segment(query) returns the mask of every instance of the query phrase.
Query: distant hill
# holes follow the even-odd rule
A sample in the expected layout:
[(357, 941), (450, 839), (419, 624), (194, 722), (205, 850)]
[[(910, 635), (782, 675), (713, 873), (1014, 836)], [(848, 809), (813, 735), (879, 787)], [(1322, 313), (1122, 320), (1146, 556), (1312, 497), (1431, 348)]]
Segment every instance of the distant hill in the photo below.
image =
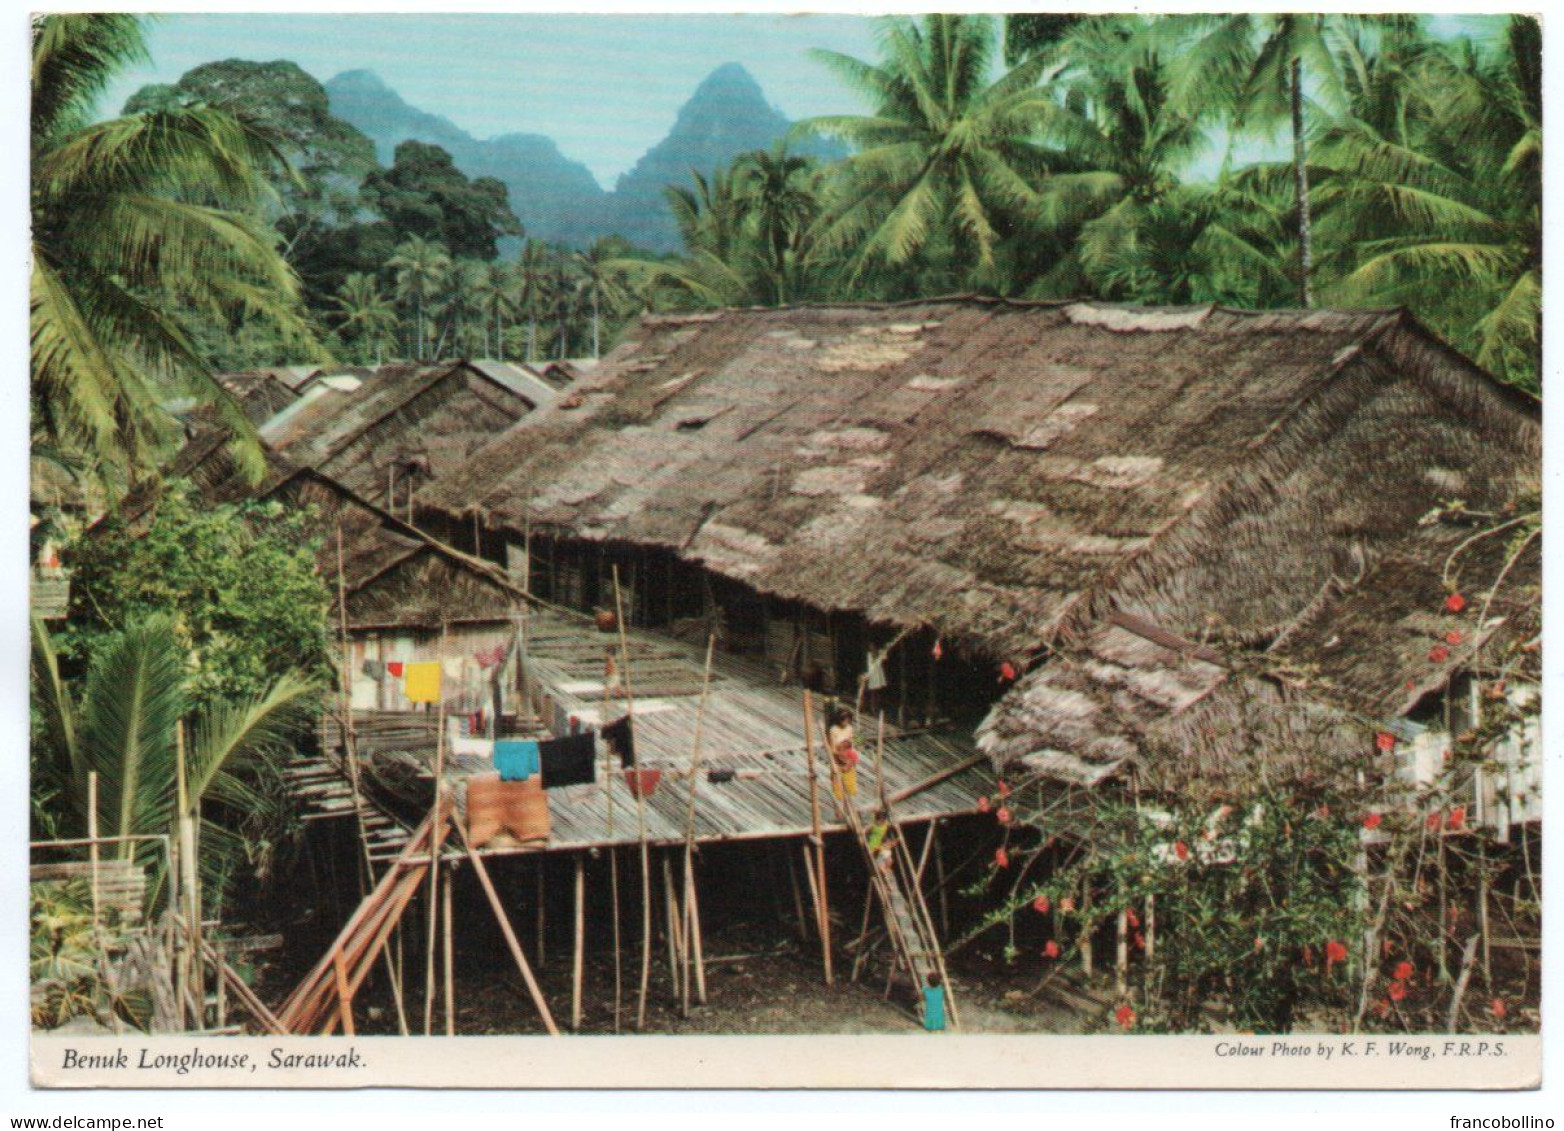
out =
[(566, 159), (552, 140), (539, 134), (508, 134), (489, 140), (478, 140), (443, 117), (412, 107), (372, 71), (360, 70), (341, 73), (325, 85), (333, 115), (351, 124), (371, 139), (382, 162), (389, 166), (396, 144), (407, 139), (439, 145), (450, 153), (457, 167), (470, 177), (493, 176), (507, 185), (511, 205), (531, 237), (578, 247), (588, 246), (603, 230), (604, 203), (607, 195), (583, 164)]
[[(692, 170), (708, 175), (740, 154), (757, 149), (768, 149), (789, 130), (792, 123), (767, 101), (761, 87), (742, 65), (729, 62), (708, 75), (682, 108), (669, 135), (645, 153), (631, 170), (620, 177), (610, 200), (609, 223), (635, 245), (656, 250), (675, 250), (680, 247), (677, 229), (663, 192), (669, 184), (689, 185)], [(816, 143), (795, 148), (827, 158), (842, 157), (842, 150)]]
[[(507, 134), (487, 141), (477, 140), (445, 118), (411, 106), (371, 71), (344, 72), (326, 84), (332, 113), (371, 138), (382, 161), (389, 164), (396, 143), (411, 139), (442, 145), (467, 176), (494, 176), (508, 186), (511, 204), (530, 236), (583, 248), (602, 235), (621, 234), (637, 246), (661, 252), (679, 249), (677, 229), (663, 193), (668, 184), (689, 184), (692, 169), (707, 173), (744, 152), (769, 147), (788, 132), (791, 122), (768, 103), (761, 88), (741, 65), (730, 62), (705, 79), (681, 110), (669, 135), (651, 149), (618, 182), (613, 193), (604, 192), (584, 165), (565, 158), (550, 139), (536, 134)], [(817, 143), (799, 148), (830, 160), (843, 155), (841, 148)]]

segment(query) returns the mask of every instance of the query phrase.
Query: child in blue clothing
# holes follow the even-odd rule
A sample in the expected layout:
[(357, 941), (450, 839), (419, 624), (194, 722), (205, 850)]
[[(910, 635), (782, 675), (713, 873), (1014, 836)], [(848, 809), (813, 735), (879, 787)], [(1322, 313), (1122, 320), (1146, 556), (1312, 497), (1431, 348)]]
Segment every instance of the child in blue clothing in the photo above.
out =
[(943, 1031), (946, 1027), (946, 1013), (945, 992), (940, 974), (935, 971), (928, 974), (926, 987), (922, 990), (923, 1002), (923, 1022), (925, 1030), (931, 1032)]

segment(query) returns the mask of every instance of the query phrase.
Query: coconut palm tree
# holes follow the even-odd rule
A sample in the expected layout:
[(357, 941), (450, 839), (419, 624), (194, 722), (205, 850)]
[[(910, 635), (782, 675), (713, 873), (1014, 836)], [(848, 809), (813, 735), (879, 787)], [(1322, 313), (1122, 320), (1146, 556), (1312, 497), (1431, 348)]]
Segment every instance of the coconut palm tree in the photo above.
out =
[(93, 106), (119, 67), (146, 57), (140, 22), (130, 15), (51, 15), (35, 21), (32, 46), (31, 180), (32, 256), (30, 315), (32, 406), (42, 431), (61, 447), (88, 453), (103, 471), (135, 475), (149, 466), (174, 428), (161, 404), (174, 395), (191, 396), (214, 407), (237, 438), (235, 453), (247, 470), (259, 474), (262, 460), (251, 427), (171, 310), (187, 310), (227, 327), (252, 319), (266, 322), (291, 348), (319, 353), (299, 303), (299, 284), (259, 216), (268, 189), (261, 172), (282, 166), (280, 154), (260, 128), (208, 107), (176, 108), (93, 122)]
[(415, 343), (409, 354), (415, 359), (424, 360), (429, 345), (426, 318), (427, 308), (446, 283), (453, 267), (450, 256), (443, 243), (412, 235), (397, 247), (386, 266), (394, 272), (396, 301), (412, 308)]
[(549, 251), (545, 245), (536, 240), (527, 240), (522, 246), (517, 261), (509, 274), (508, 305), (518, 318), (526, 320), (527, 325), (526, 342), (523, 360), (529, 363), (535, 360), (538, 321), (546, 306), (543, 300), (546, 279), (549, 268)]
[[(186, 723), (183, 790), (192, 813), (207, 810), (200, 827), (203, 871), (217, 892), (246, 852), (239, 826), (265, 814), (270, 805), (255, 785), (256, 772), (291, 748), (314, 688), (299, 676), (286, 672), (259, 698), (237, 702), (218, 702), (191, 716), (187, 705), (185, 655), (174, 621), (163, 614), (132, 622), (104, 642), (93, 658), (78, 695), (62, 678), (58, 658), (47, 628), (35, 617), (32, 623), (34, 693), (44, 721), (57, 779), (83, 830), (87, 825), (90, 773), (98, 774), (97, 819), (101, 837), (123, 837), (167, 833), (177, 815), (179, 753), (175, 730)], [(125, 842), (117, 852), (122, 859), (134, 858), (139, 846)]]
[(813, 161), (787, 151), (785, 142), (778, 142), (772, 151), (758, 150), (746, 156), (734, 169), (747, 222), (751, 225), (770, 281), (771, 301), (780, 304), (788, 302), (792, 277), (804, 261), (809, 230), (819, 212), (819, 201), (813, 187)]
[(1235, 135), (1270, 130), (1280, 121), (1288, 122), (1292, 146), (1292, 169), (1297, 236), (1297, 295), (1300, 306), (1312, 306), (1314, 261), (1306, 115), (1306, 103), (1313, 101), (1338, 111), (1347, 100), (1336, 47), (1367, 27), (1386, 32), (1416, 27), (1414, 17), (1307, 13), (1244, 13), (1165, 17), (1173, 34), (1182, 42), (1179, 76), (1175, 84), (1174, 103), (1185, 110), (1229, 121)]
[[(1406, 304), (1475, 353), (1478, 363), (1524, 384), (1535, 384), (1539, 358), (1542, 253), (1540, 35), (1535, 19), (1513, 16), (1498, 47), (1486, 51), (1466, 41), (1446, 46), (1412, 43), (1353, 66), (1352, 111), (1333, 120), (1316, 145), (1317, 160), (1329, 176), (1330, 203), (1321, 210), (1341, 251), (1340, 281), (1331, 294), (1339, 301)], [(1354, 44), (1348, 62), (1362, 58)]]
[(348, 337), (361, 341), (366, 340), (373, 345), (375, 365), (381, 364), (384, 338), (395, 331), (398, 321), (394, 306), (381, 290), (373, 275), (366, 273), (349, 274), (331, 301), (339, 312), (338, 329)]
[(973, 288), (995, 283), (997, 248), (1006, 237), (1022, 229), (1042, 205), (1035, 187), (1048, 170), (1046, 156), (1033, 139), (1049, 97), (1037, 84), (1047, 65), (1041, 57), (1027, 60), (991, 83), (990, 79), (997, 44), (996, 25), (989, 16), (929, 15), (919, 21), (892, 16), (881, 23), (885, 59), (878, 65), (826, 50), (812, 54), (875, 104), (871, 116), (818, 117), (803, 124), (804, 130), (845, 139), (856, 151), (843, 162), (817, 233), (822, 254), (847, 253), (851, 286), (873, 268), (899, 272), (918, 262), (943, 258), (956, 264), (956, 275)]

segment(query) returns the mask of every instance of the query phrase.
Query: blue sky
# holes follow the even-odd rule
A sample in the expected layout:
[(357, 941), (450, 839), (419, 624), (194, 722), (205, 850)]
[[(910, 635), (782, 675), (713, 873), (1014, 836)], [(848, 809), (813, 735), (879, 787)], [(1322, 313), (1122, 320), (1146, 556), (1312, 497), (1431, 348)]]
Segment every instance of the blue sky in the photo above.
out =
[[(874, 20), (850, 15), (599, 15), (196, 14), (165, 13), (147, 27), (151, 64), (124, 70), (101, 102), (100, 111), (113, 114), (145, 82), (170, 82), (201, 63), (235, 57), (253, 61), (291, 60), (324, 82), (343, 70), (373, 69), (412, 105), (442, 115), (480, 139), (508, 132), (540, 133), (552, 138), (567, 157), (583, 162), (606, 188), (669, 131), (680, 107), (703, 78), (723, 63), (737, 61), (748, 67), (772, 103), (791, 119), (868, 109), (808, 52), (817, 46), (868, 59), (878, 58)], [(1431, 21), (1436, 34), (1489, 32), (1503, 23), (1492, 16), (1442, 16)], [(1239, 160), (1282, 155), (1281, 147), (1249, 141), (1240, 149)], [(1221, 160), (1220, 138), (1191, 171), (1214, 176)]]
[(542, 133), (554, 139), (566, 156), (584, 163), (608, 187), (671, 128), (679, 108), (703, 78), (721, 64), (738, 60), (750, 70), (773, 104), (791, 119), (862, 110), (860, 102), (808, 54), (810, 48), (823, 47), (870, 59), (877, 55), (872, 21), (861, 17), (816, 15), (798, 16), (313, 15), (297, 14), (164, 14), (147, 29), (152, 64), (123, 71), (99, 107), (115, 114), (128, 96), (147, 82), (170, 82), (194, 66), (219, 59), (292, 60), (323, 82), (345, 69), (373, 69), (412, 105), (440, 114), (479, 138), (507, 132)]

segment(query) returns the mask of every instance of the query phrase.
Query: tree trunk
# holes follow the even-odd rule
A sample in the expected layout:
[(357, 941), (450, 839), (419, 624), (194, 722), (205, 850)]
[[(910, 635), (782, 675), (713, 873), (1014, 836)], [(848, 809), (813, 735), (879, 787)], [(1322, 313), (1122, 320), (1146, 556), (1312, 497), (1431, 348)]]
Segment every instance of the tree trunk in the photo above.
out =
[(1304, 112), (1301, 58), (1293, 58), (1290, 67), (1291, 122), (1293, 136), (1294, 168), (1299, 246), (1299, 300), (1304, 309), (1312, 306), (1311, 276), (1313, 263), (1310, 218), (1309, 189), (1306, 163), (1307, 151), (1304, 130)]

